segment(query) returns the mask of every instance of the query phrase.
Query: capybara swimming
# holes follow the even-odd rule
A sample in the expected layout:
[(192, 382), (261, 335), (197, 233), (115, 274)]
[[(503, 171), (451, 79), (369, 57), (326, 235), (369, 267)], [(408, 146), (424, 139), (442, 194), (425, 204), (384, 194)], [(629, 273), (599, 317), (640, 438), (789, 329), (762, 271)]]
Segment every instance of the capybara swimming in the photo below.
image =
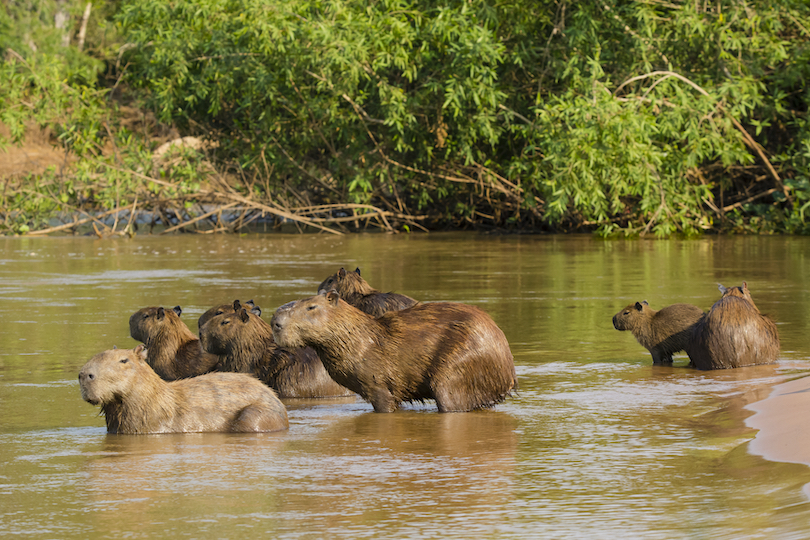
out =
[(197, 337), (193, 334), (179, 317), (182, 312), (180, 306), (167, 310), (162, 307), (146, 307), (135, 312), (130, 318), (129, 324), (131, 337), (145, 344), (147, 352), (147, 362), (163, 380), (173, 380), (195, 376), (210, 372), (214, 369), (218, 360), (216, 356), (204, 352)]
[(509, 345), (503, 333), (486, 313), (475, 307), (458, 303), (421, 303), (405, 310), (388, 312), (376, 319), (343, 301), (337, 292), (332, 291), (280, 306), (270, 322), (277, 344), (288, 347), (313, 346), (333, 379), (370, 401), (376, 412), (392, 412), (402, 403), (434, 398), (440, 412), (466, 411), (491, 406), (501, 401), (517, 387), (515, 369)]
[(212, 373), (170, 382), (162, 380), (145, 361), (146, 355), (143, 345), (139, 345), (134, 349), (115, 349), (102, 352), (91, 358), (81, 369), (78, 376), (83, 400), (101, 406), (109, 433), (128, 434), (193, 432), (264, 432), (288, 429), (288, 419), (286, 409), (271, 389), (249, 375), (232, 373)]
[(771, 319), (761, 314), (755, 304), (744, 281), (742, 287), (727, 288), (722, 285), (718, 286), (723, 295), (712, 307), (708, 313), (695, 327), (687, 351), (695, 367), (704, 370), (732, 368), (776, 362), (779, 353), (780, 343), (776, 325)]
[(343, 300), (364, 312), (377, 317), (387, 312), (404, 309), (416, 305), (418, 301), (405, 295), (391, 292), (383, 293), (373, 288), (361, 277), (359, 267), (353, 272), (348, 272), (342, 267), (337, 273), (324, 280), (318, 288), (318, 293), (335, 290)]
[(279, 347), (274, 341), (270, 326), (258, 316), (241, 308), (238, 313), (228, 311), (210, 319), (201, 329), (201, 340), (206, 351), (219, 356), (220, 360), (218, 370), (253, 374), (277, 392), (280, 397), (316, 398), (353, 395), (351, 391), (335, 382), (327, 372), (315, 351), (310, 347), (290, 349)]
[(247, 311), (261, 317), (261, 308), (255, 304), (253, 300), (250, 300), (243, 305), (238, 299), (231, 304), (222, 304), (209, 309), (198, 318), (198, 332), (200, 331), (206, 322), (215, 316), (228, 312), (237, 312), (244, 307)]
[(667, 306), (657, 311), (650, 308), (648, 302), (644, 301), (629, 305), (613, 316), (613, 324), (616, 329), (622, 331), (629, 330), (641, 345), (650, 351), (654, 365), (671, 364), (673, 353), (686, 349), (692, 334), (693, 327), (705, 313), (698, 307), (690, 304), (680, 303)]

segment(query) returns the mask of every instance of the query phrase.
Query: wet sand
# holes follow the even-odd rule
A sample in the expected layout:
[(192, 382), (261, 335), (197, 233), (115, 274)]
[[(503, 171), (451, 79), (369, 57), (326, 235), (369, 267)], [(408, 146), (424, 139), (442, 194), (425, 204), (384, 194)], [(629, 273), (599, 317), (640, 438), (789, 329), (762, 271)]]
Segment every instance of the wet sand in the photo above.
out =
[[(807, 418), (810, 410), (810, 375), (787, 382), (775, 386), (768, 398), (745, 406), (750, 410), (755, 411), (754, 415), (746, 419), (746, 425), (760, 431), (749, 444), (749, 451), (771, 461), (798, 463), (810, 466), (810, 423)], [(803, 491), (810, 498), (810, 484), (806, 484)]]

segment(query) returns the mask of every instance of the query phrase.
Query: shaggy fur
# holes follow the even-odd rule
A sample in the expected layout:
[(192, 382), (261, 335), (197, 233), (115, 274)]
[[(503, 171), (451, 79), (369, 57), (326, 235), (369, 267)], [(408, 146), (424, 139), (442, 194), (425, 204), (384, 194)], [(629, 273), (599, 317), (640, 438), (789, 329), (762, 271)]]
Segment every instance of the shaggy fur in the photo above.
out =
[(201, 331), (205, 323), (215, 316), (225, 313), (237, 313), (243, 308), (252, 313), (260, 317), (262, 312), (260, 307), (256, 305), (253, 300), (250, 300), (243, 305), (237, 298), (232, 304), (223, 304), (210, 308), (199, 317), (198, 322), (198, 333)]
[(755, 304), (744, 281), (742, 287), (727, 288), (721, 285), (719, 287), (723, 295), (712, 307), (708, 314), (695, 327), (687, 351), (695, 367), (704, 370), (734, 368), (752, 365), (773, 363), (777, 360), (780, 348), (780, 341), (776, 325), (771, 319), (761, 314)]
[(361, 277), (359, 267), (353, 272), (348, 272), (342, 267), (337, 273), (329, 277), (321, 283), (318, 289), (318, 293), (335, 290), (343, 300), (364, 312), (376, 317), (388, 312), (406, 309), (418, 303), (418, 301), (408, 296), (391, 292), (383, 293), (373, 288)]
[(166, 310), (162, 307), (148, 307), (140, 309), (131, 316), (129, 322), (131, 337), (145, 344), (147, 349), (147, 362), (163, 380), (173, 380), (197, 376), (214, 370), (218, 357), (203, 352), (199, 340), (188, 328), (179, 317), (182, 311), (179, 305), (170, 310)]
[(305, 398), (328, 397), (352, 395), (351, 391), (336, 383), (329, 375), (314, 350), (309, 348), (285, 349), (275, 343), (269, 325), (257, 316), (242, 309), (237, 313), (227, 312), (214, 317), (205, 324), (201, 331), (203, 346), (207, 352), (220, 356), (219, 370), (253, 374), (272, 388), (282, 397), (300, 397)]
[(491, 406), (502, 401), (517, 385), (514, 363), (508, 343), (503, 333), (487, 314), (475, 307), (458, 303), (437, 303), (419, 304), (405, 310), (390, 312), (376, 319), (343, 301), (336, 292), (332, 291), (284, 305), (274, 313), (271, 325), (277, 344), (290, 347), (310, 346), (315, 349), (332, 378), (370, 401), (376, 412), (392, 412), (403, 402), (420, 401), (434, 399), (440, 412), (467, 411)]
[(254, 378), (243, 374), (215, 373), (169, 382), (162, 380), (146, 362), (143, 345), (131, 350), (117, 349), (105, 351), (94, 356), (81, 369), (78, 376), (83, 400), (101, 407), (109, 433), (128, 434), (193, 432), (264, 432), (288, 429), (288, 419), (286, 410), (273, 391)]
[(657, 311), (650, 308), (647, 301), (629, 305), (613, 316), (613, 324), (616, 329), (622, 331), (630, 331), (641, 345), (650, 351), (654, 365), (669, 364), (673, 363), (672, 354), (686, 349), (692, 334), (694, 325), (704, 316), (703, 310), (696, 306), (682, 303), (670, 305)]

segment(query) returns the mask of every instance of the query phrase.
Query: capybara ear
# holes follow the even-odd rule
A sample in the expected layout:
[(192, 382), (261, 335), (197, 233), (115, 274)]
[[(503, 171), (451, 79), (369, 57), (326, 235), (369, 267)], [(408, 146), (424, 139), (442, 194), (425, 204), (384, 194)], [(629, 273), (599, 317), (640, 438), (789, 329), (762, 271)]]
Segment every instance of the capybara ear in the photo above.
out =
[(261, 317), (262, 310), (261, 309), (259, 306), (254, 306), (250, 309), (250, 313), (251, 313), (259, 317)]
[(239, 316), (243, 323), (247, 323), (249, 319), (249, 317), (248, 313), (245, 309), (241, 309), (239, 313)]
[(241, 304), (239, 300), (237, 298), (235, 301), (234, 299), (233, 306), (234, 312), (238, 312), (241, 308)]
[(649, 305), (648, 301), (644, 300), (643, 302), (642, 300), (642, 304), (646, 306), (650, 306)]
[(333, 305), (337, 305), (340, 298), (340, 296), (338, 292), (334, 289), (332, 289), (332, 290), (325, 294), (328, 302)]
[(147, 351), (144, 345), (143, 344), (139, 344), (134, 350), (135, 355), (139, 358), (145, 361), (147, 357)]
[(743, 291), (748, 291), (747, 282), (745, 281), (743, 281), (743, 288), (742, 286)]
[(359, 277), (361, 273), (359, 267), (357, 267), (355, 271), (355, 272)]
[(245, 304), (243, 304), (251, 309), (255, 307), (255, 303), (253, 299), (252, 299), (248, 301)]
[(165, 316), (165, 311), (163, 307), (162, 306), (158, 308), (157, 313), (157, 318), (158, 320), (162, 320)]
[(176, 314), (178, 317), (181, 316), (182, 312), (182, 310), (181, 306), (178, 305), (172, 308), (172, 309)]
[(723, 294), (726, 294), (728, 290), (726, 287), (719, 283), (718, 282), (718, 287), (719, 291)]
[(339, 270), (338, 275), (340, 278), (344, 278), (346, 275), (346, 271), (343, 267)]
[(637, 302), (635, 304), (635, 309), (639, 311), (642, 311), (643, 307), (641, 303)]

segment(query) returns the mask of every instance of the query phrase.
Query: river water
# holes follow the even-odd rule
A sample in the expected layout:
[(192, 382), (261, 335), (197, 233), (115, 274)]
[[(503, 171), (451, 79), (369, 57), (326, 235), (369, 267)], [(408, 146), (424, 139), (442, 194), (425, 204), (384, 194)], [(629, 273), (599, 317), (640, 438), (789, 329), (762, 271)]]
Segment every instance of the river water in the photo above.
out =
[[(258, 537), (311, 538), (449, 537), (564, 538), (805, 538), (810, 508), (802, 489), (810, 480), (810, 467), (767, 461), (747, 451), (756, 431), (745, 426), (746, 404), (766, 398), (773, 384), (810, 373), (810, 238), (786, 237), (707, 238), (687, 241), (601, 241), (588, 236), (494, 236), (450, 233), (422, 235), (308, 235), (178, 236), (101, 239), (85, 237), (0, 239), (0, 485), (0, 532), (5, 536), (48, 538)], [(210, 306), (238, 298), (259, 303), (266, 319), (283, 303), (314, 294), (320, 281), (341, 267), (358, 268), (372, 285), (427, 301), (450, 300), (482, 306), (505, 331), (515, 358), (521, 391), (491, 411), (438, 415), (432, 402), (378, 415), (361, 399), (287, 400), (290, 431), (268, 434), (108, 435), (97, 408), (81, 400), (76, 374), (85, 361), (100, 350), (137, 345), (128, 334), (128, 316), (149, 305), (183, 306), (183, 318), (195, 333), (197, 317)], [(745, 279), (759, 308), (777, 320), (783, 347), (778, 365), (704, 373), (686, 368), (687, 357), (677, 356), (673, 367), (652, 366), (650, 356), (629, 333), (613, 330), (610, 317), (628, 303), (646, 299), (655, 309), (680, 301), (708, 308), (719, 296), (716, 284), (739, 285)]]

